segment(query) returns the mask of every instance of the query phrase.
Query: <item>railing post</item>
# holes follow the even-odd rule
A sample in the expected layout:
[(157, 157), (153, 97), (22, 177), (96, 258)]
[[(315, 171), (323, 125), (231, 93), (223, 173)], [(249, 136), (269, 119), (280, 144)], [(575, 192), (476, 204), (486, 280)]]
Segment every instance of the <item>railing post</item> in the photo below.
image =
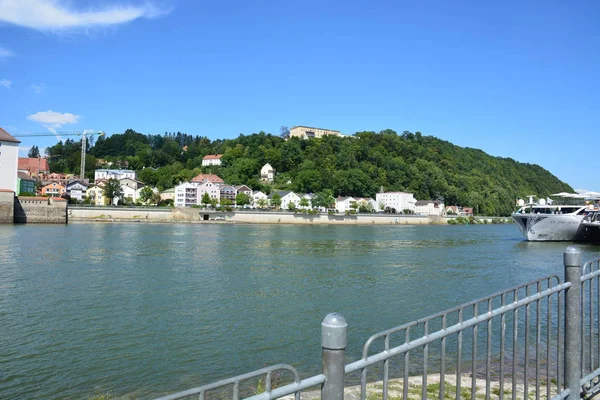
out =
[(321, 390), (321, 400), (343, 400), (344, 396), (344, 380), (345, 358), (345, 351), (347, 343), (347, 324), (343, 316), (338, 313), (330, 313), (324, 319), (322, 323), (322, 361), (323, 373), (326, 378)]
[(570, 389), (571, 393), (568, 397), (569, 400), (579, 399), (581, 391), (581, 320), (581, 285), (580, 281), (582, 270), (582, 252), (577, 248), (573, 246), (568, 246), (564, 253), (565, 282), (570, 282), (571, 286), (567, 289), (565, 297), (565, 347), (564, 366), (565, 388)]

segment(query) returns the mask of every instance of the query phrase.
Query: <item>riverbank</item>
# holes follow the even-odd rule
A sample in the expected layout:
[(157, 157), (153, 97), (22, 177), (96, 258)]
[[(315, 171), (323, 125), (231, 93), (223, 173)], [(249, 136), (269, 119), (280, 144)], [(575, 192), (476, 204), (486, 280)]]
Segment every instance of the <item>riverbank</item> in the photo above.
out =
[[(87, 207), (69, 206), (69, 221), (115, 222), (151, 222), (174, 223), (239, 223), (262, 224), (329, 225), (443, 225), (456, 219), (436, 216), (409, 215), (373, 214), (343, 214), (339, 213), (331, 214), (312, 214), (296, 213), (285, 211), (272, 211), (240, 210), (228, 212), (224, 212), (194, 208), (156, 208), (146, 207), (142, 208), (132, 207)], [(491, 223), (507, 220), (502, 218), (487, 217), (479, 219), (483, 223)]]
[[(500, 381), (494, 380), (488, 382), (484, 379), (478, 378), (475, 380), (476, 394), (476, 399), (486, 399), (486, 387), (489, 383), (490, 397), (498, 399), (500, 392)], [(410, 376), (408, 380), (408, 400), (415, 400), (422, 399), (423, 380), (421, 376)], [(429, 374), (427, 378), (426, 392), (428, 400), (439, 398), (440, 388), (440, 374)], [(457, 387), (457, 375), (445, 375), (444, 380), (444, 400), (451, 400), (457, 399), (456, 393)], [(404, 379), (390, 379), (388, 385), (388, 399), (402, 399), (404, 390)], [(378, 400), (383, 399), (383, 381), (367, 383), (367, 400)], [(460, 381), (460, 398), (472, 399), (472, 378), (470, 374), (462, 374)], [(361, 400), (361, 386), (351, 386), (344, 389), (344, 400)], [(528, 396), (525, 396), (524, 383), (517, 383), (516, 388), (516, 398), (530, 398), (535, 395), (535, 385), (530, 383), (528, 390)], [(512, 381), (508, 379), (504, 381), (503, 398), (511, 398), (513, 394)], [(320, 390), (302, 393), (302, 399), (313, 400), (321, 398)], [(545, 397), (547, 389), (546, 385), (540, 385), (540, 397)], [(550, 396), (556, 395), (556, 386), (552, 384)], [(282, 398), (286, 400), (294, 400), (294, 395)]]

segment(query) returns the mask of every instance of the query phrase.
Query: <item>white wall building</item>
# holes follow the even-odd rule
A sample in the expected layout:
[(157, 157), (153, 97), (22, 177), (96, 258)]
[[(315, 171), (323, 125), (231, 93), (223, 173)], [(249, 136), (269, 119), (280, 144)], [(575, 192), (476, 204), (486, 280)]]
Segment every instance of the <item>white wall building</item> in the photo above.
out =
[(336, 208), (337, 212), (344, 213), (351, 210), (352, 203), (357, 201), (352, 197), (339, 197), (337, 198), (336, 199)]
[(294, 203), (297, 208), (298, 206), (301, 198), (293, 192), (291, 191), (275, 191), (277, 192), (272, 192), (268, 197), (269, 201), (271, 200), (274, 194), (278, 194), (281, 198), (281, 202), (280, 209), (286, 209), (289, 207), (290, 203)]
[(70, 197), (79, 201), (83, 201), (84, 197), (86, 196), (86, 192), (88, 188), (88, 185), (78, 180), (76, 180), (71, 182), (66, 185), (66, 192)]
[(268, 163), (261, 168), (261, 179), (262, 181), (273, 182), (274, 180), (275, 172), (276, 172), (274, 168)]
[(219, 154), (215, 155), (206, 155), (202, 160), (202, 166), (220, 166), (221, 164), (221, 160), (222, 154)]
[(112, 169), (99, 169), (95, 171), (95, 181), (98, 181), (100, 179), (105, 179), (107, 180), (112, 178), (115, 179), (120, 180), (125, 178), (129, 178), (135, 180), (137, 179), (137, 175), (135, 171), (130, 170)]
[(20, 141), (15, 138), (3, 129), (0, 127), (0, 189), (11, 190), (18, 194), (17, 180), (18, 166), (18, 159), (19, 145)]
[(437, 201), (429, 200), (420, 200), (415, 202), (415, 213), (420, 214), (434, 216), (442, 216), (444, 212), (444, 204)]
[(263, 199), (266, 201), (268, 198), (268, 196), (264, 193), (261, 191), (255, 191), (257, 192), (253, 192), (252, 197), (253, 201), (252, 205), (253, 207), (257, 207), (259, 206), (258, 201), (259, 203), (259, 200)]
[[(400, 192), (387, 192), (385, 193), (377, 193), (375, 199), (378, 206), (377, 209), (383, 211), (386, 207), (395, 208), (397, 212), (401, 212), (406, 209), (413, 211), (415, 211), (415, 206), (416, 200), (412, 193)], [(383, 205), (383, 208), (380, 206)]]
[(185, 182), (175, 187), (175, 196), (174, 205), (177, 207), (182, 207), (196, 205), (200, 204), (198, 198), (198, 184), (189, 182)]

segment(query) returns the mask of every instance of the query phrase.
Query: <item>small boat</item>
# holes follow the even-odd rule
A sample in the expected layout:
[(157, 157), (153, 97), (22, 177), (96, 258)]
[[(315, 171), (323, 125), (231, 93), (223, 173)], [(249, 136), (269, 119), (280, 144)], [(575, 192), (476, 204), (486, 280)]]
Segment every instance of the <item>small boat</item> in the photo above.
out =
[[(541, 199), (537, 202), (533, 201), (533, 196), (529, 196), (529, 202), (525, 204), (521, 199), (520, 204), (521, 207), (511, 216), (527, 241), (587, 241), (591, 240), (591, 231), (582, 224), (586, 216), (593, 211), (593, 206), (585, 204), (573, 204), (569, 205), (559, 204), (553, 204), (552, 200)], [(586, 199), (585, 194), (576, 194), (560, 193), (551, 196), (570, 198)]]

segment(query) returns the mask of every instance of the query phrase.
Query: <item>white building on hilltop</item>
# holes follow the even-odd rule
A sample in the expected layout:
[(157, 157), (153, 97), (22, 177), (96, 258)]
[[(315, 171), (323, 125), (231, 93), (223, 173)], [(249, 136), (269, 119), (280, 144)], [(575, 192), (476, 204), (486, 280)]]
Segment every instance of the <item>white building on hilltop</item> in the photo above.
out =
[(95, 172), (95, 181), (98, 181), (100, 179), (105, 179), (107, 180), (113, 178), (119, 180), (126, 178), (130, 179), (135, 180), (137, 179), (137, 175), (135, 171), (131, 170), (109, 169), (96, 169)]
[(0, 189), (9, 190), (13, 191), (18, 194), (17, 182), (18, 162), (19, 141), (3, 129), (0, 127)]
[(326, 135), (341, 136), (339, 131), (322, 128), (311, 127), (305, 126), (295, 126), (290, 129), (289, 137), (296, 137), (304, 139), (317, 138), (321, 138)]
[(383, 211), (387, 207), (394, 208), (397, 212), (401, 212), (405, 210), (415, 211), (415, 206), (416, 200), (412, 193), (400, 192), (387, 192), (383, 193), (376, 193), (376, 203), (378, 204), (378, 208)]

